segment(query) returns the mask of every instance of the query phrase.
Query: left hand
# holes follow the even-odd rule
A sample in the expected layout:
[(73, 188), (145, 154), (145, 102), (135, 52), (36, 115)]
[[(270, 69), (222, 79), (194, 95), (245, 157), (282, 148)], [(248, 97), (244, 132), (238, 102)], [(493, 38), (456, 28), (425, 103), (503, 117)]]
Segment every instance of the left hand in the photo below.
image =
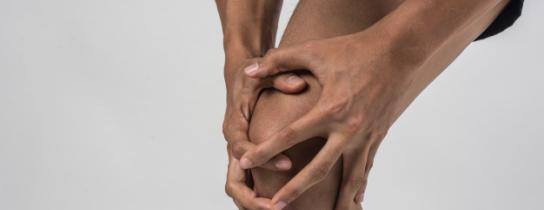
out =
[(382, 37), (371, 34), (358, 34), (313, 41), (290, 47), (270, 50), (263, 58), (256, 60), (259, 67), (252, 71), (246, 71), (246, 75), (253, 78), (266, 78), (280, 73), (298, 69), (307, 69), (314, 75), (322, 86), (322, 93), (315, 107), (306, 114), (256, 147), (249, 150), (240, 158), (240, 166), (245, 169), (252, 168), (265, 163), (281, 152), (305, 140), (320, 136), (328, 139), (326, 144), (310, 163), (272, 197), (272, 203), (276, 209), (282, 209), (305, 191), (325, 177), (339, 158), (343, 157), (344, 171), (340, 195), (336, 209), (350, 209), (361, 201), (369, 171), (379, 145), (390, 127), (403, 109), (404, 94), (411, 84), (410, 68), (416, 68), (407, 58), (403, 58), (391, 51)]
[(228, 166), (227, 181), (225, 186), (225, 190), (228, 196), (230, 196), (235, 204), (239, 210), (266, 210), (270, 209), (270, 199), (258, 197), (257, 193), (253, 190), (251, 184), (252, 178), (247, 170), (241, 169), (239, 165), (239, 161), (234, 157), (231, 150), (227, 147), (229, 163)]
[[(245, 53), (232, 50), (226, 55), (225, 66), (225, 80), (227, 88), (227, 107), (223, 127), (224, 136), (228, 143), (227, 149), (229, 156), (229, 162), (228, 173), (225, 188), (226, 193), (231, 197), (240, 210), (263, 210), (268, 209), (270, 199), (261, 198), (249, 187), (246, 182), (251, 180), (251, 176), (244, 170), (239, 167), (238, 158), (247, 150), (256, 146), (249, 140), (248, 133), (250, 116), (259, 93), (264, 88), (273, 88), (284, 93), (296, 93), (301, 91), (306, 87), (306, 83), (301, 78), (294, 74), (284, 74), (274, 77), (270, 77), (266, 79), (261, 79), (249, 78), (244, 75), (242, 68), (251, 61)], [(269, 162), (259, 166), (270, 170), (281, 171), (289, 170), (291, 166), (291, 162), (287, 156), (279, 154)]]

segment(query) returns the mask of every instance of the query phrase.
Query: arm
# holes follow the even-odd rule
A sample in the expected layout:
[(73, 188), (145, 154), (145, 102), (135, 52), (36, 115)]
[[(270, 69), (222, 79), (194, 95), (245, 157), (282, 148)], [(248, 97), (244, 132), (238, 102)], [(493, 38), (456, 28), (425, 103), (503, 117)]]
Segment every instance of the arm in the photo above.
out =
[(266, 51), (274, 46), (279, 15), (281, 10), (282, 0), (216, 0), (217, 6), (221, 21), (224, 38), (223, 42), (226, 56), (228, 62), (230, 57), (237, 58), (248, 58), (257, 57), (263, 55)]
[(479, 1), (465, 0), (454, 1), (440, 0), (406, 0), (395, 10), (368, 29), (349, 35), (314, 41), (273, 51), (258, 61), (260, 68), (247, 72), (248, 77), (263, 78), (278, 73), (302, 68), (310, 70), (324, 88), (315, 107), (303, 116), (272, 136), (270, 140), (245, 153), (240, 160), (242, 168), (251, 168), (267, 160), (273, 155), (314, 136), (328, 137), (327, 143), (310, 163), (298, 174), (273, 196), (272, 202), (281, 206), (291, 202), (305, 191), (325, 177), (335, 162), (341, 156), (353, 163), (347, 172), (350, 189), (340, 193), (354, 194), (359, 187), (364, 184), (378, 146), (395, 120), (425, 87), (456, 58), (470, 42), (483, 32), (508, 2), (500, 0), (483, 0)]
[[(509, 0), (458, 0), (454, 1), (442, 0), (406, 0), (398, 9), (382, 20), (377, 23), (375, 31), (383, 35), (386, 48), (391, 52), (396, 52), (395, 56), (402, 58), (400, 65), (420, 65), (430, 58), (443, 45), (457, 35), (464, 32), (473, 23), (490, 13), (494, 13), (493, 17), (495, 17)], [(364, 43), (366, 34), (363, 31), (353, 35), (354, 43)], [(483, 29), (487, 28), (488, 24), (485, 24)], [(413, 70), (416, 68), (407, 68)]]
[[(245, 78), (241, 69), (248, 59), (260, 55), (274, 45), (274, 41), (281, 1), (273, 0), (216, 0), (217, 6), (221, 20), (224, 37), (225, 61), (225, 80), (227, 88), (227, 108), (223, 125), (224, 136), (228, 142), (229, 165), (227, 177), (226, 190), (227, 194), (233, 198), (237, 206), (241, 209), (267, 209), (270, 199), (258, 198), (256, 193), (246, 184), (250, 177), (238, 166), (238, 159), (232, 158), (255, 146), (248, 140), (248, 121), (260, 90), (270, 86), (287, 93), (297, 92), (303, 89), (305, 85), (303, 80), (293, 75), (284, 75), (268, 80), (259, 80), (266, 85), (257, 84), (255, 80)], [(278, 155), (275, 159), (262, 167), (274, 170), (286, 170), (290, 168), (290, 160), (284, 155)]]

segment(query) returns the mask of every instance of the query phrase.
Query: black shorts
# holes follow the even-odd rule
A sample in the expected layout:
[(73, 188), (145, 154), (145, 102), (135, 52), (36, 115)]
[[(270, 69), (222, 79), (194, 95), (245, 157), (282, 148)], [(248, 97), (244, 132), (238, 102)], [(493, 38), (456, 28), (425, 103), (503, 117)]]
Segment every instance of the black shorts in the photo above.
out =
[(484, 39), (497, 34), (512, 26), (517, 19), (521, 15), (523, 6), (524, 0), (511, 0), (508, 4), (489, 27), (479, 36), (476, 40)]

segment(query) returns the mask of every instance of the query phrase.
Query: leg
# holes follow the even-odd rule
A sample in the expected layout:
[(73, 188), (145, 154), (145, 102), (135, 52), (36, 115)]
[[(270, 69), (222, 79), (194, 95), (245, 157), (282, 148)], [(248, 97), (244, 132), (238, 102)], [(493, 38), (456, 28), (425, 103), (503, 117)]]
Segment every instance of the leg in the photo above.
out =
[[(286, 95), (276, 91), (266, 91), (261, 95), (254, 113), (250, 127), (250, 139), (257, 142), (265, 141), (267, 137), (278, 131), (285, 125), (300, 117), (313, 106), (320, 93), (320, 87), (315, 79), (309, 75), (304, 75), (303, 78), (309, 83), (309, 87), (304, 93), (296, 95)], [(321, 138), (316, 138), (297, 145), (283, 153), (293, 160), (293, 168), (287, 172), (275, 172), (264, 169), (257, 168), (252, 170), (252, 174), (254, 181), (255, 191), (262, 197), (266, 197), (270, 198), (311, 160), (324, 144), (325, 140)], [(294, 202), (289, 205), (286, 209), (303, 209), (326, 210), (333, 210), (338, 192), (340, 176), (340, 164), (336, 164), (329, 176), (321, 183), (310, 189), (302, 196)]]
[[(337, 1), (316, 0), (312, 1), (301, 1), (286, 31), (281, 46), (285, 46), (313, 39), (325, 38), (350, 33), (364, 29), (398, 6), (399, 1), (371, 1), (343, 0)], [(294, 96), (285, 95), (274, 91), (265, 92), (259, 100), (250, 130), (252, 140), (263, 141), (271, 133), (279, 130), (284, 125), (294, 120), (308, 110), (314, 104), (321, 88), (312, 76), (303, 77), (311, 84), (308, 91), (300, 95)], [(432, 59), (420, 69), (435, 72), (438, 74), (450, 64), (462, 51), (473, 40), (486, 28), (508, 2), (504, 1), (490, 12), (484, 14), (450, 40), (437, 51)], [(257, 192), (263, 196), (269, 197), (306, 164), (321, 147), (323, 140), (315, 139), (315, 141), (308, 142), (294, 147), (285, 153), (295, 161), (295, 169), (288, 173), (277, 173), (259, 169), (253, 170), (255, 184)], [(290, 206), (290, 209), (332, 209), (341, 183), (343, 170), (340, 163), (339, 162), (325, 180), (308, 191), (303, 196)], [(416, 86), (408, 91), (416, 95), (425, 86)], [(435, 77), (417, 78), (422, 81), (429, 80)], [(415, 83), (424, 84), (426, 83), (416, 81)], [(362, 208), (354, 205), (354, 209)], [(399, 115), (404, 110), (398, 110)]]
[[(393, 1), (349, 0), (339, 0), (335, 1), (325, 0), (313, 0), (311, 1), (301, 1), (290, 22), (283, 37), (280, 47), (298, 43), (313, 39), (319, 39), (352, 33), (366, 28), (389, 12), (397, 3)], [(287, 95), (273, 90), (265, 91), (259, 99), (252, 120), (250, 130), (250, 139), (257, 142), (265, 141), (267, 137), (289, 123), (300, 117), (313, 106), (320, 93), (321, 88), (315, 79), (308, 74), (302, 77), (309, 83), (309, 87), (304, 93), (297, 95)], [(255, 183), (255, 189), (262, 197), (270, 197), (309, 162), (321, 148), (325, 140), (317, 138), (298, 145), (285, 152), (294, 162), (294, 167), (292, 171), (285, 173), (281, 173), (258, 169), (252, 170)], [(289, 205), (288, 209), (333, 210), (341, 181), (342, 171), (341, 163), (339, 161), (325, 180), (309, 190), (301, 197)]]

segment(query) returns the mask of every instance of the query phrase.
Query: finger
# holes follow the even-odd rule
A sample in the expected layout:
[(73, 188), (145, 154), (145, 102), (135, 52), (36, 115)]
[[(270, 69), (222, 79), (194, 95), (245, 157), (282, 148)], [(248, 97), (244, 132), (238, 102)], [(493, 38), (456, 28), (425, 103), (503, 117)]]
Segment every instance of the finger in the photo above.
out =
[[(248, 126), (247, 121), (240, 117), (235, 118), (231, 116), (231, 120), (223, 125), (223, 131), (226, 138), (228, 142), (228, 150), (232, 152), (232, 155), (238, 159), (247, 151), (255, 147), (255, 145), (249, 139), (247, 134)], [(292, 163), (288, 157), (282, 154), (278, 154), (273, 160), (267, 162), (260, 167), (275, 171), (285, 171), (291, 169)]]
[[(286, 171), (292, 168), (292, 163), (291, 161), (286, 155), (282, 154), (278, 154), (269, 161), (268, 161), (261, 165), (259, 165), (259, 167), (268, 169), (274, 171)], [(230, 150), (231, 150), (234, 157), (238, 159), (241, 157), (249, 150), (256, 147), (256, 145), (248, 141), (239, 141), (231, 144), (231, 146)]]
[(257, 197), (256, 193), (249, 188), (246, 184), (246, 173), (238, 167), (238, 162), (235, 158), (231, 158), (227, 178), (227, 183), (226, 190), (229, 196), (230, 196), (234, 199), (237, 206), (253, 210), (266, 210), (270, 209), (270, 199), (262, 198)]
[[(228, 142), (228, 150), (231, 151), (233, 156), (238, 159), (249, 150), (256, 147), (253, 143), (249, 141), (246, 130), (248, 130), (247, 122), (243, 119), (237, 118), (240, 120), (237, 122), (233, 120), (229, 123), (224, 124), (224, 134)], [(279, 154), (270, 161), (268, 161), (260, 166), (260, 167), (275, 171), (285, 171), (291, 169), (292, 163), (288, 157), (282, 154)]]
[(274, 88), (282, 92), (290, 94), (298, 93), (305, 89), (307, 85), (307, 84), (301, 77), (296, 74), (292, 73), (287, 73), (289, 74), (281, 74), (273, 78), (272, 85)]
[(234, 159), (234, 157), (232, 155), (232, 151), (229, 146), (228, 144), (227, 146), (227, 153), (229, 162), (228, 167), (227, 181), (225, 189), (226, 193), (231, 197), (233, 201), (239, 210), (247, 210), (247, 209), (243, 207), (241, 203), (236, 200), (237, 199), (232, 198), (231, 193), (232, 195), (231, 190), (233, 189), (229, 189), (229, 182), (233, 182), (232, 177), (234, 172), (232, 172), (230, 171), (232, 166), (232, 159)]
[(372, 145), (369, 150), (369, 154), (367, 159), (367, 163), (365, 166), (364, 174), (363, 179), (363, 184), (357, 192), (357, 197), (355, 197), (355, 203), (359, 203), (363, 202), (365, 193), (366, 192), (366, 188), (368, 184), (368, 179), (369, 175), (374, 163), (374, 159), (377, 152), (379, 146), (381, 142), (379, 140), (378, 142)]
[(249, 122), (259, 95), (260, 91), (266, 86), (266, 82), (260, 79), (259, 80), (255, 79), (247, 79), (242, 82), (241, 90), (237, 93), (238, 95), (237, 99), (239, 104), (242, 115), (247, 122)]
[(346, 139), (341, 135), (331, 135), (325, 145), (310, 163), (306, 166), (291, 180), (274, 195), (272, 202), (274, 205), (274, 210), (281, 210), (288, 204), (297, 198), (308, 189), (325, 178), (340, 156), (344, 148), (343, 140)]
[(280, 48), (270, 50), (262, 59), (255, 60), (258, 61), (245, 68), (244, 71), (248, 76), (256, 78), (262, 78), (273, 75), (278, 73), (283, 72), (300, 69), (311, 69), (309, 65), (311, 60), (310, 55), (307, 50), (303, 50), (302, 48), (297, 46), (292, 47)]
[(355, 199), (359, 194), (358, 193), (364, 184), (365, 164), (367, 162), (368, 152), (368, 147), (364, 147), (349, 151), (345, 151), (342, 158), (343, 160), (343, 172), (341, 186), (339, 195), (335, 210), (353, 209), (353, 206), (357, 206), (361, 205)]
[(323, 118), (321, 112), (317, 109), (314, 108), (302, 117), (274, 134), (266, 141), (249, 150), (241, 157), (240, 162), (243, 169), (253, 168), (253, 167), (262, 165), (263, 163), (268, 162), (271, 158), (284, 151), (296, 144), (316, 136), (323, 132), (323, 123), (320, 123)]
[[(235, 104), (236, 108), (242, 113), (245, 120), (249, 121), (251, 113), (257, 99), (262, 88), (268, 87), (272, 86), (271, 78), (266, 80), (264, 79), (247, 77), (243, 75), (237, 75), (239, 81), (232, 83), (230, 87), (226, 88), (232, 91), (227, 93), (234, 97), (226, 97), (229, 99), (228, 104)], [(250, 63), (256, 63), (258, 59), (253, 59), (247, 62)]]

